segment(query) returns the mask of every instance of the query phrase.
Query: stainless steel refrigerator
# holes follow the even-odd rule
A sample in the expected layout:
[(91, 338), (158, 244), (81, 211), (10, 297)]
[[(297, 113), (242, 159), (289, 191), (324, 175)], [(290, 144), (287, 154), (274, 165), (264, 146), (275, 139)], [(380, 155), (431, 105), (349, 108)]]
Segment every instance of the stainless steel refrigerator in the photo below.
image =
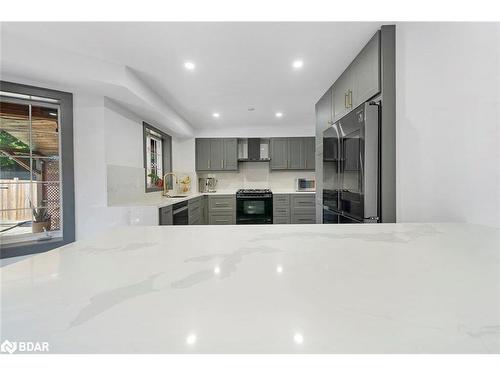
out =
[(379, 139), (380, 127), (379, 104), (374, 102), (365, 102), (329, 127), (323, 134), (323, 223), (350, 223), (379, 222), (380, 212), (380, 200), (379, 196), (380, 188), (380, 152)]

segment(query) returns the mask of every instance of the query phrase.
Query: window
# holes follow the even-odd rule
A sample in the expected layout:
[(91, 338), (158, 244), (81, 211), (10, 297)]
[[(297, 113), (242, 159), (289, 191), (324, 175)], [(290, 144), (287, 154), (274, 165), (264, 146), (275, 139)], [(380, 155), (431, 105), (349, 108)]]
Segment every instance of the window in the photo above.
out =
[(172, 170), (171, 163), (171, 137), (165, 133), (144, 122), (143, 124), (144, 144), (144, 153), (145, 183), (146, 192), (158, 191), (163, 189), (163, 176)]
[(0, 104), (0, 241), (2, 247), (1, 258), (44, 251), (74, 241), (73, 149), (72, 118), (72, 94), (5, 82), (1, 82)]

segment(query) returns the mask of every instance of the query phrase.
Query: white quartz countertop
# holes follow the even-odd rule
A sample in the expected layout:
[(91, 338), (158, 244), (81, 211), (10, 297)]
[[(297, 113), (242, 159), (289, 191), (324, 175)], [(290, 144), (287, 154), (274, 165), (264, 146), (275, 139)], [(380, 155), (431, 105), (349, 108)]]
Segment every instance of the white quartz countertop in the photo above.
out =
[[(154, 206), (159, 208), (168, 206), (187, 200), (200, 196), (221, 195), (235, 195), (237, 191), (233, 190), (228, 191), (219, 191), (212, 193), (193, 193), (185, 197), (174, 198), (170, 198), (162, 196), (159, 192), (145, 194), (147, 195), (140, 199), (126, 201), (121, 203), (116, 203), (112, 206), (130, 207), (143, 206)], [(273, 191), (273, 194), (315, 194), (315, 192), (305, 191), (301, 192), (289, 191)]]
[(369, 224), (361, 225), (168, 226), (119, 228), (93, 240), (81, 241), (1, 267), (1, 341), (48, 341), (52, 353), (467, 353), (500, 353), (500, 229), (466, 224)]

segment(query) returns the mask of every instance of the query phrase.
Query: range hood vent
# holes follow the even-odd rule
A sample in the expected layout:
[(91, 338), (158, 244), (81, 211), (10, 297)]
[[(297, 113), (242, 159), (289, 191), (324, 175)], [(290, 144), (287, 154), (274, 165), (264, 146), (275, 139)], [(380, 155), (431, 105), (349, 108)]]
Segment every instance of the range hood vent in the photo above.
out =
[(248, 160), (250, 161), (254, 161), (259, 160), (261, 159), (260, 150), (260, 146), (261, 142), (260, 138), (248, 138)]
[(270, 160), (269, 155), (269, 139), (255, 138), (245, 138), (238, 140), (238, 161), (244, 161), (253, 162), (268, 161)]

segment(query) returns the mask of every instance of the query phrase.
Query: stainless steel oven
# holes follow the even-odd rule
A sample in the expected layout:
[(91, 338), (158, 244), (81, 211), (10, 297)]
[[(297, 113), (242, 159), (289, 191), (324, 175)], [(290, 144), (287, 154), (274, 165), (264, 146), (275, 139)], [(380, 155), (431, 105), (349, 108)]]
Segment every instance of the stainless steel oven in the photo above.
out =
[(272, 224), (273, 212), (273, 205), (272, 192), (267, 189), (239, 189), (236, 194), (236, 224)]

